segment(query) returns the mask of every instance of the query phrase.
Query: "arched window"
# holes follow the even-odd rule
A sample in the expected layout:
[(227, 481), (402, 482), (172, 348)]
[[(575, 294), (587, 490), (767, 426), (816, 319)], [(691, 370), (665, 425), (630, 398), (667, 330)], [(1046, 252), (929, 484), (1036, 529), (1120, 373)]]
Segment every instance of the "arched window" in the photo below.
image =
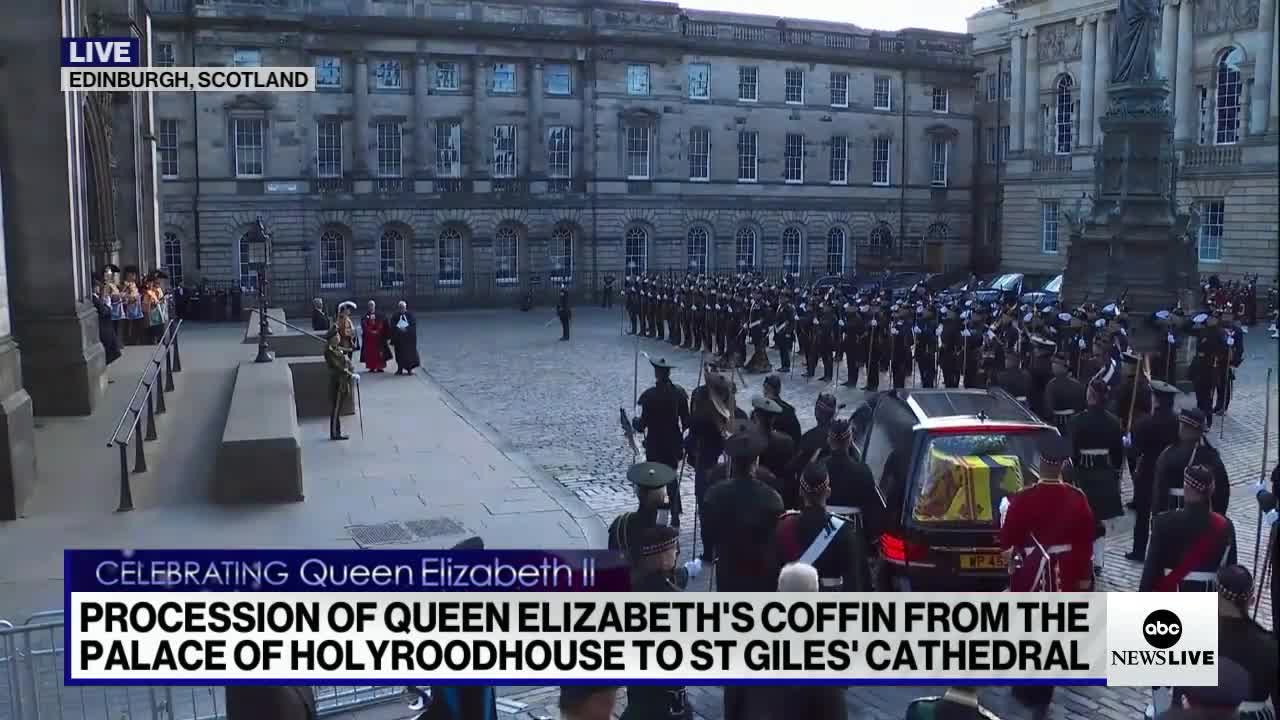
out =
[(238, 242), (239, 268), (239, 279), (241, 290), (245, 292), (257, 292), (258, 280), (258, 269), (251, 261), (250, 239), (253, 231), (244, 233)]
[(1073, 137), (1073, 82), (1069, 75), (1062, 75), (1056, 86), (1055, 103), (1055, 153), (1061, 155), (1071, 153)]
[(508, 226), (502, 226), (496, 231), (494, 243), (495, 282), (500, 285), (510, 285), (518, 282), (518, 234), (515, 228)]
[(1234, 144), (1238, 141), (1241, 112), (1242, 88), (1243, 84), (1240, 66), (1244, 60), (1243, 52), (1238, 48), (1233, 48), (1222, 53), (1216, 69), (1215, 82), (1215, 126), (1214, 143), (1219, 145)]
[(835, 227), (829, 231), (828, 238), (826, 270), (828, 274), (835, 275), (843, 274), (845, 269), (846, 234), (843, 228)]
[(163, 267), (169, 276), (170, 286), (175, 288), (182, 285), (183, 279), (182, 246), (178, 236), (175, 232), (165, 232), (163, 240)]
[(757, 233), (753, 228), (744, 227), (737, 230), (735, 241), (735, 266), (739, 272), (749, 271), (755, 268), (756, 260)]
[(454, 228), (447, 228), (440, 233), (437, 249), (438, 285), (461, 285), (463, 277), (462, 246), (463, 238), (462, 233)]
[(885, 254), (889, 253), (892, 248), (893, 239), (892, 232), (886, 224), (881, 223), (873, 228), (870, 233), (868, 239), (868, 244), (873, 251)]
[(695, 226), (688, 231), (687, 238), (687, 264), (689, 272), (696, 274), (705, 274), (708, 268), (709, 234), (705, 227)]
[(648, 234), (644, 227), (635, 226), (628, 229), (625, 234), (625, 261), (628, 274), (635, 274), (647, 272), (647, 256)]
[(784, 273), (793, 274), (798, 274), (800, 270), (802, 251), (802, 236), (799, 230), (793, 227), (789, 227), (783, 230), (781, 238), (782, 261)]
[(382, 233), (379, 243), (380, 286), (384, 288), (398, 287), (404, 284), (404, 240), (402, 234), (394, 229), (387, 229)]
[(553, 230), (550, 240), (550, 258), (553, 271), (551, 279), (557, 283), (566, 283), (571, 282), (573, 273), (573, 250), (574, 238), (572, 229), (562, 224)]
[(346, 283), (345, 239), (341, 232), (334, 228), (330, 228), (323, 231), (320, 240), (320, 277), (321, 287), (327, 289), (344, 288)]

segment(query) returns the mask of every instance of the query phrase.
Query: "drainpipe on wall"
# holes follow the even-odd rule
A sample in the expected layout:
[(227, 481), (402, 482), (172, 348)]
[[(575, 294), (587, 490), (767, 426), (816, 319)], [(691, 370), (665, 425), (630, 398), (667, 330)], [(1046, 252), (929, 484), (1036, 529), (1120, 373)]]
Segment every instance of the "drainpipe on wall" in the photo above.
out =
[[(202, 242), (200, 212), (201, 185), (199, 127), (199, 109), (197, 103), (197, 95), (192, 91), (191, 98), (194, 162), (194, 191), (192, 199), (193, 234), (195, 261), (195, 266), (198, 271), (202, 269)], [(197, 67), (196, 56), (196, 38), (194, 24), (191, 17), (194, 5), (188, 4), (188, 26), (190, 42), (191, 67)]]
[(592, 229), (591, 240), (592, 274), (592, 297), (594, 297), (599, 286), (598, 279), (599, 274), (598, 261), (598, 165), (599, 161), (598, 144), (598, 127), (596, 110), (597, 96), (597, 79), (594, 47), (587, 49), (587, 67), (590, 87), (592, 88), (591, 101), (586, 109), (590, 122), (591, 151), (592, 161), (590, 200)]
[(908, 95), (907, 88), (908, 84), (907, 79), (909, 72), (904, 70), (903, 75), (900, 110), (901, 120), (901, 157), (900, 164), (901, 170), (899, 210), (899, 222), (898, 245), (899, 249), (905, 247), (906, 238), (905, 229), (905, 203), (909, 174), (907, 159), (907, 101)]

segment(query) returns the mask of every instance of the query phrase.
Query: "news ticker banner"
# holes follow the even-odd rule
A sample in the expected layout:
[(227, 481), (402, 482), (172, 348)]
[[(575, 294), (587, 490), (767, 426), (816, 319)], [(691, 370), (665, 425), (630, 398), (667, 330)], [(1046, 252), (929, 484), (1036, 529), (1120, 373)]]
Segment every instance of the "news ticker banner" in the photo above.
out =
[[(912, 685), (916, 684), (1183, 686), (1217, 685), (1217, 595), (1208, 593), (620, 593), (616, 552), (481, 551), (154, 551), (66, 551), (65, 681), (70, 685), (310, 684), (591, 684), (718, 685), (741, 684)], [(453, 578), (506, 578), (485, 588), (440, 587), (441, 566)], [(560, 573), (555, 562), (573, 566)]]

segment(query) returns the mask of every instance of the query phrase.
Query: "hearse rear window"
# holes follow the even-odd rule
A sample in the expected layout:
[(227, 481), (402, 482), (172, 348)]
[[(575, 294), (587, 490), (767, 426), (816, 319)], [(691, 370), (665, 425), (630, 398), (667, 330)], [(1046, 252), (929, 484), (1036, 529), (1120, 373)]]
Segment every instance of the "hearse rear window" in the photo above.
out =
[(1034, 469), (1038, 464), (1037, 440), (1040, 431), (1022, 432), (967, 434), (936, 434), (931, 437), (913, 475), (918, 489), (912, 515), (914, 523), (928, 527), (984, 528), (997, 529), (999, 524), (999, 506), (1003, 498), (1015, 494), (1034, 479)]

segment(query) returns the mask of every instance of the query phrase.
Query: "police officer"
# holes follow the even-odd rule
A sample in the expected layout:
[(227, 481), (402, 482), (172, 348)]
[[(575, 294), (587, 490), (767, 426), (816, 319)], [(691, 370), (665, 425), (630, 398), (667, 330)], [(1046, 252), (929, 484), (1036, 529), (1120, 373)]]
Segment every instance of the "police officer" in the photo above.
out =
[(1137, 456), (1137, 467), (1133, 477), (1135, 521), (1132, 550), (1125, 557), (1130, 560), (1140, 562), (1144, 560), (1148, 540), (1157, 460), (1164, 450), (1178, 442), (1178, 418), (1174, 410), (1174, 401), (1179, 392), (1176, 387), (1157, 380), (1151, 383), (1155, 399), (1155, 405), (1152, 414), (1139, 421), (1133, 431), (1131, 440), (1132, 452)]
[(1275, 701), (1277, 694), (1277, 679), (1280, 675), (1280, 657), (1275, 636), (1268, 632), (1250, 617), (1249, 608), (1254, 596), (1255, 586), (1249, 570), (1240, 565), (1229, 565), (1218, 572), (1218, 592), (1219, 596), (1218, 631), (1220, 654), (1223, 659), (1235, 661), (1249, 673), (1249, 693), (1238, 709), (1241, 720), (1275, 720), (1274, 704), (1269, 705), (1268, 700)]
[(1229, 518), (1210, 509), (1210, 501), (1215, 485), (1214, 473), (1202, 465), (1192, 465), (1184, 471), (1182, 484), (1184, 504), (1182, 508), (1155, 516), (1152, 525), (1152, 534), (1138, 590), (1142, 592), (1157, 591), (1212, 591), (1216, 589), (1218, 572), (1224, 565), (1236, 564), (1236, 535), (1234, 526)]
[(570, 330), (571, 310), (569, 296), (567, 288), (562, 286), (559, 292), (556, 309), (556, 313), (562, 328), (562, 334), (561, 341), (568, 341), (570, 338)]
[[(672, 527), (656, 526), (647, 528), (639, 532), (636, 563), (633, 572), (633, 591), (651, 593), (681, 592), (687, 585), (689, 577), (701, 569), (696, 560), (677, 570), (678, 542), (678, 530)], [(627, 706), (619, 720), (692, 720), (692, 711), (683, 686), (640, 685), (627, 687)]]
[[(684, 389), (670, 380), (670, 373), (673, 366), (660, 358), (649, 360), (655, 371), (655, 384), (641, 394), (637, 402), (641, 412), (632, 420), (634, 429), (645, 434), (644, 442), (646, 461), (664, 463), (674, 471), (678, 470), (680, 459), (683, 453), (683, 433), (690, 425), (688, 395)], [(668, 487), (668, 497), (671, 507), (671, 525), (679, 528), (681, 510), (679, 490), (679, 478), (678, 473)]]
[(740, 424), (725, 442), (725, 452), (729, 456), (728, 477), (712, 486), (704, 498), (704, 542), (715, 563), (715, 590), (730, 592), (772, 592), (775, 587), (775, 576), (767, 559), (768, 546), (777, 520), (784, 510), (782, 499), (774, 489), (757, 477), (756, 469), (759, 456), (767, 448), (767, 440), (749, 424)]
[(353, 368), (350, 355), (344, 351), (340, 344), (340, 336), (336, 328), (327, 333), (327, 342), (324, 352), (325, 363), (329, 371), (330, 431), (330, 440), (348, 440), (348, 436), (342, 434), (341, 421), (341, 413), (344, 402), (351, 391), (351, 383), (356, 378)]
[(668, 525), (670, 519), (667, 488), (675, 479), (675, 471), (664, 464), (655, 462), (644, 462), (632, 465), (627, 474), (628, 481), (634, 486), (638, 503), (637, 510), (620, 514), (610, 525), (608, 535), (608, 549), (623, 552), (634, 565), (636, 552), (640, 545), (640, 533), (649, 528)]
[(1183, 409), (1179, 415), (1178, 442), (1164, 450), (1157, 459), (1155, 470), (1155, 484), (1152, 496), (1152, 516), (1156, 515), (1168, 509), (1178, 509), (1181, 505), (1184, 471), (1195, 464), (1207, 468), (1214, 476), (1214, 491), (1211, 506), (1215, 512), (1225, 515), (1230, 495), (1227, 472), (1217, 451), (1208, 442), (1204, 435), (1207, 425), (1206, 416), (1197, 408)]
[(805, 468), (799, 483), (802, 509), (787, 511), (779, 520), (774, 532), (776, 566), (780, 568), (791, 561), (814, 566), (819, 574), (821, 588), (829, 591), (862, 592), (870, 591), (867, 551), (860, 528), (861, 520), (860, 513), (847, 511), (844, 517), (828, 511), (827, 501), (831, 493), (831, 486), (825, 463), (814, 463)]

